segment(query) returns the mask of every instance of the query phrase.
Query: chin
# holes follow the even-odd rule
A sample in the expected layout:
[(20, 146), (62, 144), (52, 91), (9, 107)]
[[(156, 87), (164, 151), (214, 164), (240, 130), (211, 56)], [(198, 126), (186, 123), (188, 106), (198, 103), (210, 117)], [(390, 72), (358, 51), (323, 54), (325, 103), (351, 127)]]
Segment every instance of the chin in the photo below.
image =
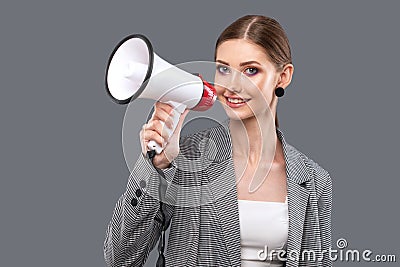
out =
[(253, 118), (255, 117), (253, 113), (252, 112), (248, 112), (244, 111), (243, 112), (239, 111), (232, 111), (228, 106), (227, 108), (226, 106), (225, 111), (229, 119), (234, 120), (242, 120), (242, 121)]

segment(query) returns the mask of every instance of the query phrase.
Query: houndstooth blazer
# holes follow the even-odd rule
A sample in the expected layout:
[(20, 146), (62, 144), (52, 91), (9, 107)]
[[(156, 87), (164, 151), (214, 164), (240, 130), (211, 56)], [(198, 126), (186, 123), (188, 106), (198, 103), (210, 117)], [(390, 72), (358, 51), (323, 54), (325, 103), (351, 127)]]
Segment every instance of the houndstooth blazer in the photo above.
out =
[[(168, 185), (164, 197), (166, 217), (170, 220), (170, 231), (165, 255), (166, 267), (189, 266), (240, 266), (241, 262), (240, 233), (238, 200), (229, 129), (226, 122), (220, 125), (180, 139), (180, 154), (173, 162), (172, 167), (164, 171)], [(276, 128), (277, 135), (282, 144), (286, 164), (289, 225), (285, 266), (333, 266), (326, 251), (331, 247), (331, 227), (332, 183), (329, 173), (294, 147), (287, 143), (281, 130)], [(159, 176), (148, 158), (141, 154), (134, 167), (129, 178), (126, 190), (117, 202), (110, 222), (109, 222), (104, 243), (104, 257), (108, 266), (143, 266), (150, 252), (155, 246), (159, 236), (161, 217), (160, 207), (158, 199)], [(301, 256), (306, 250), (314, 250), (315, 259), (311, 260)]]

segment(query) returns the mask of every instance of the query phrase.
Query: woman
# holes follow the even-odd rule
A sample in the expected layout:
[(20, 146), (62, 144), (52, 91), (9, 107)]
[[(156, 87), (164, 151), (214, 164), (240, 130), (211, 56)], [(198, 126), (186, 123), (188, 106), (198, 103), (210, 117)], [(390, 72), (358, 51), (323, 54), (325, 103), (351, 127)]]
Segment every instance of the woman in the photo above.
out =
[[(109, 266), (142, 266), (160, 236), (161, 222), (163, 218), (171, 225), (165, 259), (165, 266), (332, 266), (328, 251), (331, 245), (331, 229), (332, 183), (329, 173), (286, 141), (278, 125), (276, 113), (277, 101), (291, 81), (294, 69), (288, 40), (284, 31), (277, 21), (269, 17), (248, 15), (240, 18), (223, 31), (216, 43), (215, 60), (217, 64), (215, 82), (218, 98), (224, 107), (229, 119), (220, 126), (211, 128), (186, 137), (180, 137), (180, 132), (187, 110), (182, 114), (178, 126), (161, 154), (154, 156), (152, 163), (147, 156), (147, 144), (150, 139), (163, 145), (167, 137), (162, 129), (163, 121), (168, 128), (172, 123), (169, 114), (174, 111), (168, 104), (156, 103), (152, 119), (143, 126), (141, 133), (142, 152), (131, 174), (126, 191), (118, 201), (111, 221), (108, 227), (104, 247), (105, 259)], [(165, 195), (165, 207), (161, 210), (156, 197), (158, 173), (154, 166), (163, 172), (168, 183)]]

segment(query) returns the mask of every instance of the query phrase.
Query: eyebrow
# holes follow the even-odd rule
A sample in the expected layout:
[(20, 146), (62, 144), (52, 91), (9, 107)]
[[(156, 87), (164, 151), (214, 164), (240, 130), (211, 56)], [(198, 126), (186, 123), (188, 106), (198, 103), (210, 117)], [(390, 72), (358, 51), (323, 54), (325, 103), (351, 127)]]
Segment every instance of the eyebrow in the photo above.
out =
[[(243, 66), (252, 64), (256, 64), (261, 65), (259, 62), (252, 60), (253, 61), (248, 61), (240, 63), (239, 66)], [(218, 62), (228, 66), (230, 66), (229, 63), (226, 62), (221, 60), (216, 60), (216, 62)]]

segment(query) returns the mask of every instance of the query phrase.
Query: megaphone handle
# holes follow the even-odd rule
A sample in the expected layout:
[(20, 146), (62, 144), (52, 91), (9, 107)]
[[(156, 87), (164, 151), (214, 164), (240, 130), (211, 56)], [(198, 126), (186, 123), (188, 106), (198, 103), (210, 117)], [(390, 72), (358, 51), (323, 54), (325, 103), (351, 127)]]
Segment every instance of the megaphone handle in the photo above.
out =
[[(173, 125), (172, 129), (166, 128), (168, 132), (168, 136), (171, 137), (171, 136), (175, 130), (178, 124), (181, 114), (185, 111), (186, 107), (184, 104), (172, 101), (167, 101), (169, 102), (164, 102), (173, 106), (174, 110), (172, 117), (173, 121)], [(158, 143), (153, 140), (150, 140), (148, 144), (148, 148), (151, 150), (155, 150), (158, 155), (162, 152), (163, 148), (166, 144), (165, 145), (164, 143), (162, 148)], [(164, 122), (162, 122), (163, 126), (164, 129)]]

